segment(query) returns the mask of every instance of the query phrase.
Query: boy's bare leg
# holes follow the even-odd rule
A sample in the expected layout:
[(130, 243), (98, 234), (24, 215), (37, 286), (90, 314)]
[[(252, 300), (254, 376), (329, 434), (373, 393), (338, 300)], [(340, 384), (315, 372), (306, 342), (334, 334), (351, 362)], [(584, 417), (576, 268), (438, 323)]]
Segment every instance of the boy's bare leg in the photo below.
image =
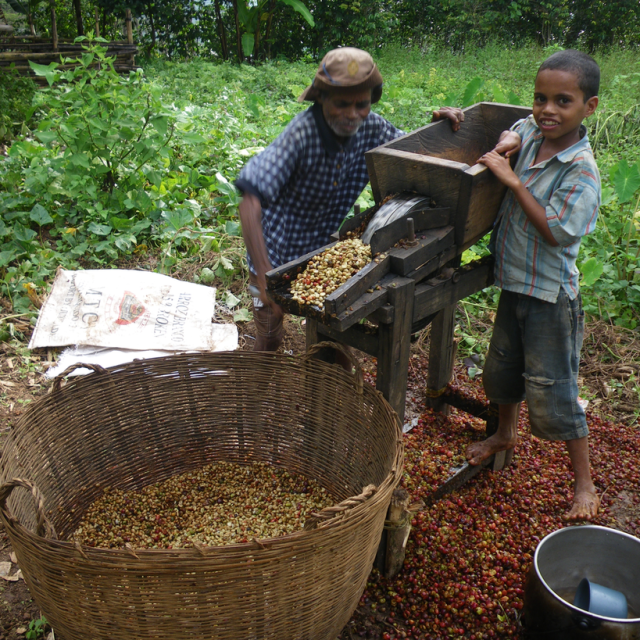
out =
[(517, 427), (520, 407), (520, 403), (504, 404), (499, 405), (499, 423), (497, 432), (483, 441), (471, 444), (467, 449), (465, 454), (468, 462), (472, 465), (478, 465), (491, 456), (498, 452), (513, 448), (516, 444), (517, 440)]
[(588, 438), (585, 437), (566, 441), (567, 447), (575, 477), (574, 495), (572, 508), (566, 516), (566, 520), (589, 520), (597, 515), (600, 504), (600, 499), (596, 493), (596, 489), (592, 481), (590, 471)]

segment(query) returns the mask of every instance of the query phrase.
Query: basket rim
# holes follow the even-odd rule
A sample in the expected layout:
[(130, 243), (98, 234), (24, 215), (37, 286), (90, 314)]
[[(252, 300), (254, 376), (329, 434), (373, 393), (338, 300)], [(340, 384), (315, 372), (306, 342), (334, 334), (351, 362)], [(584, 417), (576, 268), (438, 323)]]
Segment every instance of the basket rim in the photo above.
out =
[(313, 529), (302, 529), (276, 537), (252, 540), (248, 542), (213, 546), (203, 545), (166, 549), (155, 549), (135, 548), (128, 546), (115, 548), (93, 547), (79, 543), (38, 534), (20, 523), (9, 511), (5, 501), (0, 507), (0, 519), (5, 527), (27, 538), (36, 544), (43, 544), (63, 550), (73, 551), (88, 559), (88, 556), (107, 557), (126, 556), (129, 560), (138, 556), (165, 558), (168, 560), (174, 558), (212, 557), (217, 555), (222, 557), (250, 551), (257, 555), (262, 552), (275, 551), (291, 542), (311, 540), (315, 537), (321, 537), (324, 532), (341, 528), (345, 524), (350, 524), (358, 518), (364, 510), (392, 492), (399, 484), (402, 474), (402, 464), (404, 456), (404, 446), (400, 446), (396, 453), (396, 462), (384, 481), (378, 486), (371, 497), (337, 516), (320, 523)]
[[(22, 525), (10, 512), (6, 503), (7, 498), (0, 503), (0, 518), (7, 529), (13, 529), (17, 535), (25, 536), (34, 543), (43, 543), (84, 556), (94, 556), (98, 558), (125, 556), (131, 560), (138, 556), (164, 558), (223, 557), (250, 552), (258, 554), (299, 541), (311, 540), (325, 531), (332, 530), (355, 521), (368, 506), (391, 494), (401, 480), (404, 462), (404, 445), (397, 415), (382, 394), (369, 383), (360, 381), (361, 393), (381, 404), (385, 409), (395, 434), (395, 452), (390, 471), (369, 498), (342, 513), (321, 522), (313, 529), (301, 529), (275, 537), (217, 546), (202, 545), (171, 549), (141, 549), (130, 547), (108, 548), (87, 546), (79, 543), (39, 534)], [(54, 380), (50, 393), (39, 398), (28, 406), (13, 430), (3, 448), (0, 464), (4, 462), (10, 445), (28, 425), (31, 414), (50, 402), (56, 402), (63, 398), (66, 391), (76, 390), (95, 380), (94, 376), (108, 374), (124, 380), (131, 371), (141, 372), (141, 367), (155, 369), (170, 362), (182, 363), (196, 358), (200, 362), (211, 361), (216, 367), (230, 371), (234, 369), (234, 361), (266, 358), (280, 360), (285, 365), (294, 363), (344, 376), (344, 381), (359, 390), (355, 378), (339, 366), (318, 360), (272, 352), (247, 352), (235, 351), (191, 354), (176, 354), (104, 368), (91, 367), (93, 372), (87, 375), (77, 376), (61, 385), (61, 378), (66, 372)], [(0, 490), (14, 479), (5, 477), (5, 467), (0, 472)], [(354, 499), (354, 494), (344, 500)]]

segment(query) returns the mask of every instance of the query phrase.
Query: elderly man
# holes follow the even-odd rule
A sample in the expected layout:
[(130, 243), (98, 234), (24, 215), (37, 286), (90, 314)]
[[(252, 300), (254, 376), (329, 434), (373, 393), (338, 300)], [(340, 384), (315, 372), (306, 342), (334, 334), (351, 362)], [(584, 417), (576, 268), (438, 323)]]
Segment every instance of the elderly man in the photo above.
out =
[[(244, 239), (247, 247), (251, 282), (260, 292), (260, 298), (254, 297), (254, 318), (257, 334), (254, 350), (276, 351), (283, 339), (283, 310), (266, 296), (266, 272), (327, 244), (369, 180), (364, 155), (367, 151), (405, 134), (370, 109), (371, 105), (380, 100), (382, 93), (382, 77), (370, 54), (355, 48), (341, 48), (329, 52), (323, 59), (312, 83), (298, 99), (314, 102), (309, 109), (297, 115), (274, 142), (247, 163), (236, 182), (243, 195), (239, 210)], [(455, 131), (464, 118), (461, 110), (445, 108), (433, 113), (433, 119), (449, 118)]]

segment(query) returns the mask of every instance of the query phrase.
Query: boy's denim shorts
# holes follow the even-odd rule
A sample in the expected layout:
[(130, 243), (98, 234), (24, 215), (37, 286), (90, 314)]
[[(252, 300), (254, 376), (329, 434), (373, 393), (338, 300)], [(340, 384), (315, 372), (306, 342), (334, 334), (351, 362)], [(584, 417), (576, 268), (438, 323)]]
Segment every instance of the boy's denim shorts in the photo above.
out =
[(588, 436), (588, 430), (584, 411), (578, 402), (578, 389), (577, 382), (580, 354), (584, 332), (584, 316), (580, 294), (572, 301), (563, 290), (554, 304), (526, 295), (503, 290), (501, 294), (491, 342), (483, 373), (483, 381), (487, 398), (499, 404), (518, 403), (527, 398), (532, 435), (549, 440), (570, 440)]

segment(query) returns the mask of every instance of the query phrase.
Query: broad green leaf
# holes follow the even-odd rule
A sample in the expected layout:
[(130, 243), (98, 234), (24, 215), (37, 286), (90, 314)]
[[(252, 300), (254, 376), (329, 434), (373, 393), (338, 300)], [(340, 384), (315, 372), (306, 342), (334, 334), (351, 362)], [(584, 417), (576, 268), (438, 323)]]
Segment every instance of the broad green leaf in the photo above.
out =
[(181, 209), (180, 210), (167, 212), (168, 211), (162, 211), (162, 216), (176, 232), (179, 230), (190, 225), (193, 221), (194, 216), (189, 210)]
[(313, 18), (309, 10), (304, 3), (299, 0), (280, 0), (285, 4), (286, 4), (302, 15), (303, 17), (311, 27), (315, 27), (315, 23)]
[(255, 42), (254, 33), (244, 33), (242, 36), (242, 46), (243, 52), (246, 57), (250, 57), (253, 52)]
[(227, 290), (225, 293), (225, 304), (230, 308), (232, 308), (240, 303), (240, 299), (235, 296), (232, 292)]
[(582, 278), (580, 284), (581, 286), (588, 287), (594, 284), (599, 279), (603, 272), (603, 264), (593, 257), (581, 264), (581, 272)]
[(168, 126), (168, 118), (165, 116), (156, 117), (151, 119), (150, 124), (155, 128), (157, 132), (164, 136), (166, 135)]
[(41, 226), (52, 223), (53, 219), (42, 205), (36, 204), (31, 211), (28, 217), (34, 222)]
[(615, 190), (608, 186), (603, 186), (602, 188), (601, 201), (601, 205), (606, 205), (610, 203), (615, 195)]
[(58, 138), (57, 134), (53, 131), (49, 130), (47, 131), (36, 131), (34, 135), (42, 142), (45, 144), (49, 144)]
[(107, 236), (111, 233), (112, 229), (111, 225), (105, 224), (100, 224), (95, 222), (91, 222), (87, 228), (88, 231), (97, 235), (103, 236)]
[(150, 183), (158, 189), (162, 183), (162, 178), (161, 174), (157, 171), (153, 170), (147, 170), (145, 174)]
[(237, 8), (238, 18), (242, 26), (246, 28), (249, 24), (251, 19), (251, 13), (249, 8), (247, 4), (247, 0), (237, 0)]
[(513, 91), (509, 91), (508, 96), (508, 103), (514, 105), (521, 105), (522, 103), (520, 99)]
[(230, 236), (240, 236), (241, 232), (240, 223), (234, 220), (227, 220), (225, 224), (225, 232)]
[(217, 252), (219, 251), (219, 244), (217, 238), (210, 236), (204, 236), (203, 239), (204, 240), (202, 250), (203, 253), (206, 253), (210, 251)]
[(90, 66), (93, 61), (95, 57), (94, 53), (89, 52), (82, 55), (82, 64), (86, 67)]
[(634, 197), (635, 193), (640, 187), (640, 169), (638, 163), (629, 167), (626, 160), (622, 158), (617, 165), (614, 175), (614, 187), (620, 203), (625, 203), (629, 201)]
[(464, 107), (472, 105), (475, 101), (476, 95), (480, 89), (484, 84), (484, 80), (479, 77), (475, 77), (468, 83), (465, 89), (463, 96), (462, 102)]
[(120, 230), (129, 229), (132, 227), (133, 223), (132, 219), (126, 218), (122, 218), (115, 216), (109, 219), (109, 222), (115, 230), (120, 231)]
[(77, 153), (70, 156), (70, 162), (76, 166), (81, 166), (88, 169), (91, 167), (91, 163), (89, 161), (88, 157), (83, 153)]
[(55, 80), (56, 74), (56, 68), (59, 66), (58, 63), (51, 62), (48, 66), (40, 65), (29, 60), (29, 64), (36, 75), (41, 77), (45, 77), (50, 87)]
[(137, 193), (135, 198), (135, 202), (138, 208), (141, 212), (145, 212), (153, 206), (153, 201), (143, 189), (139, 189)]
[(219, 182), (216, 187), (219, 192), (228, 195), (235, 195), (238, 193), (236, 187), (232, 184), (228, 182)]
[(152, 226), (152, 222), (149, 218), (145, 218), (135, 223), (131, 229), (131, 233), (136, 234), (136, 235), (142, 231)]
[(0, 252), (0, 267), (5, 267), (15, 258), (17, 254), (15, 250), (5, 250)]
[(232, 263), (229, 259), (224, 256), (221, 256), (220, 259), (221, 266), (226, 270), (231, 272), (234, 268)]
[(71, 252), (73, 255), (82, 256), (86, 253), (90, 245), (86, 242), (82, 242), (72, 249)]
[(247, 308), (242, 308), (235, 313), (233, 317), (234, 322), (248, 322), (252, 320), (252, 315)]
[(254, 93), (246, 97), (246, 107), (252, 114), (256, 119), (260, 118), (260, 111), (258, 107), (259, 103), (258, 97)]
[(182, 139), (185, 143), (192, 144), (197, 144), (206, 142), (206, 139), (201, 135), (197, 133), (193, 132), (186, 132), (182, 134)]
[(459, 100), (458, 95), (457, 95), (453, 93), (449, 93), (451, 94), (447, 94), (445, 98), (442, 102), (443, 106), (457, 106), (459, 102)]
[(496, 84), (492, 85), (492, 90), (494, 102), (501, 103), (507, 103), (508, 98), (506, 96), (503, 90)]
[(131, 234), (122, 234), (115, 239), (114, 244), (122, 251), (127, 251), (131, 249), (135, 246), (136, 240), (135, 236)]
[(200, 280), (202, 283), (207, 285), (212, 283), (215, 278), (215, 273), (209, 268), (205, 266), (200, 273)]
[(14, 239), (19, 242), (23, 242), (30, 243), (37, 235), (37, 233), (31, 229), (30, 229), (19, 224), (14, 225)]

